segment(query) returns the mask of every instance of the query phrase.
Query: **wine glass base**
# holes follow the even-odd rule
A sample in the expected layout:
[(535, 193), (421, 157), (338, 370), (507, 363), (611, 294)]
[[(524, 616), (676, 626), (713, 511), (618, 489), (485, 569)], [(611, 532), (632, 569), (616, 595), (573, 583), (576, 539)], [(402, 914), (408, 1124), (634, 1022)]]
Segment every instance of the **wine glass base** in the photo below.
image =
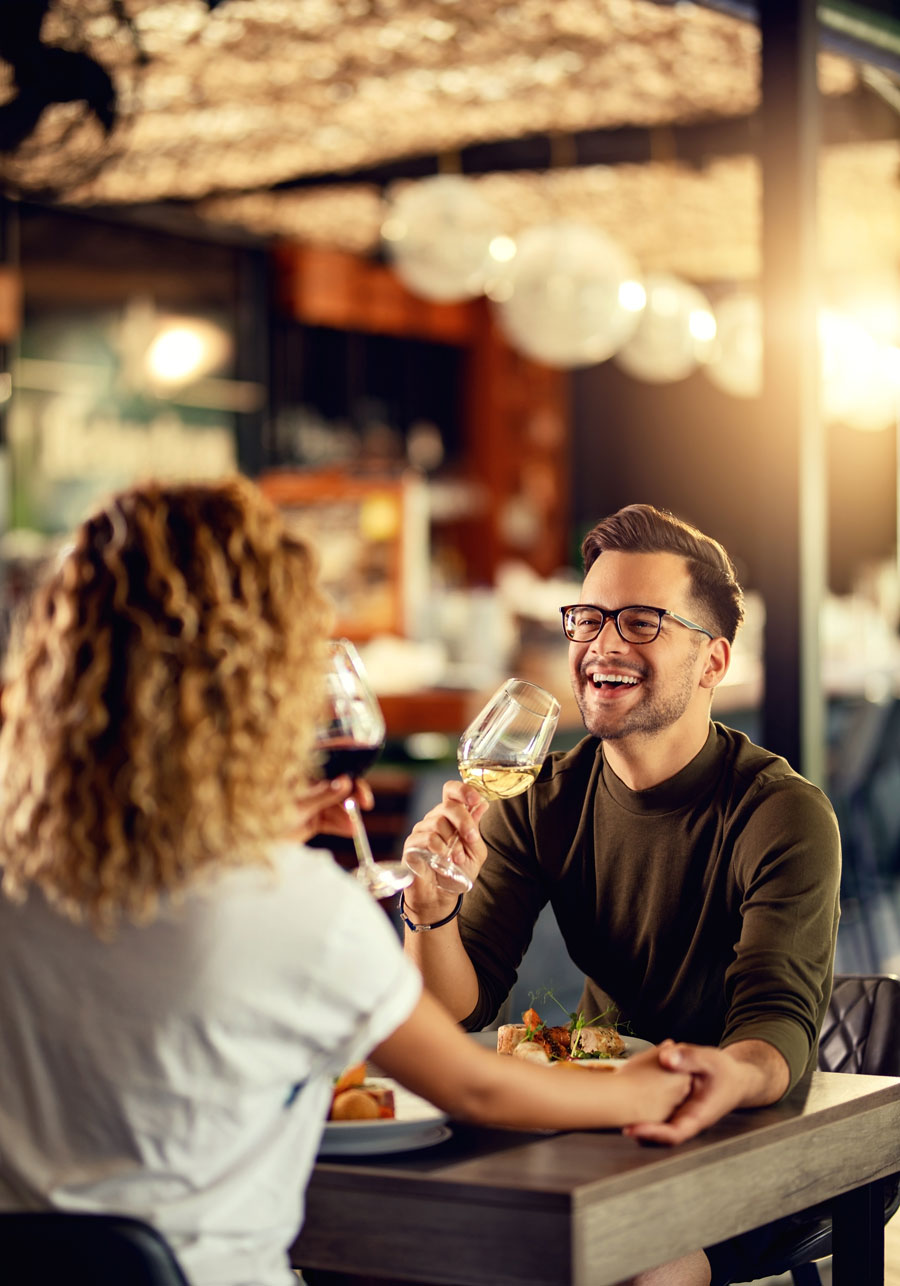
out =
[(361, 866), (357, 868), (356, 879), (376, 898), (383, 899), (393, 896), (410, 885), (415, 877), (413, 872), (405, 863), (395, 862), (378, 862), (376, 870)]
[(450, 859), (423, 849), (409, 849), (405, 854), (405, 862), (417, 877), (432, 874), (436, 884), (442, 891), (458, 894), (468, 892), (473, 886), (472, 880)]
[(449, 870), (443, 870), (435, 867), (435, 882), (442, 891), (460, 894), (468, 892), (473, 886), (473, 881), (456, 868)]

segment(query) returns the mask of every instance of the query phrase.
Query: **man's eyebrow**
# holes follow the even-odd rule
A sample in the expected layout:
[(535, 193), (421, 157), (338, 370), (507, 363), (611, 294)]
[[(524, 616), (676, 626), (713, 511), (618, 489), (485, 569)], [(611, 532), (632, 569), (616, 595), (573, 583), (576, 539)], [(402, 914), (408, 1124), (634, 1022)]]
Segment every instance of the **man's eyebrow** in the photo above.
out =
[(611, 608), (599, 603), (587, 600), (583, 600), (573, 605), (575, 606), (592, 607), (598, 610), (615, 611), (621, 611), (628, 607), (639, 607), (644, 606), (648, 607), (652, 605), (636, 601), (624, 603), (620, 607)]

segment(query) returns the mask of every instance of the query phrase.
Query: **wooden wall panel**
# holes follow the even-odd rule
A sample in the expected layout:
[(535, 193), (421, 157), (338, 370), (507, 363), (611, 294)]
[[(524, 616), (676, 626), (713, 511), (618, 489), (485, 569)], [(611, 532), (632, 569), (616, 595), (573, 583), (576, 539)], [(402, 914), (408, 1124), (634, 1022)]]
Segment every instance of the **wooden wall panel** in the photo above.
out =
[(535, 363), (514, 351), (503, 337), (484, 298), (457, 304), (434, 304), (414, 297), (387, 267), (346, 253), (284, 244), (275, 251), (276, 295), (286, 315), (303, 324), (415, 338), (458, 345), (467, 354), (462, 394), (464, 454), (461, 479), (472, 488), (472, 511), (444, 526), (439, 534), (443, 546), (452, 541), (469, 586), (493, 584), (498, 566), (506, 559), (520, 559), (545, 576), (567, 563), (570, 522), (570, 446), (569, 380), (567, 373)]

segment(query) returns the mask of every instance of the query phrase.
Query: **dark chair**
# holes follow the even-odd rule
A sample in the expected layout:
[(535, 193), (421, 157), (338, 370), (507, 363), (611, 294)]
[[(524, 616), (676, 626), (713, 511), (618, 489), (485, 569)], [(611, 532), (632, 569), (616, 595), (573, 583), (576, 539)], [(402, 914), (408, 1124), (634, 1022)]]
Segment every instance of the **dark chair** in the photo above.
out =
[(840, 948), (850, 968), (868, 971), (878, 969), (878, 962), (894, 955), (900, 945), (900, 922), (892, 892), (900, 867), (900, 699), (879, 703), (865, 700), (841, 702), (830, 711), (835, 732), (830, 739), (828, 793), (838, 820), (843, 851), (841, 900), (844, 911)]
[(139, 1220), (121, 1215), (49, 1212), (0, 1212), (0, 1259), (2, 1282), (10, 1286), (190, 1286), (161, 1233)]
[[(820, 1037), (817, 1066), (824, 1071), (900, 1077), (900, 979), (892, 975), (866, 974), (835, 975), (832, 995)], [(831, 1255), (831, 1221), (826, 1204), (810, 1213), (792, 1244), (775, 1244), (767, 1250), (764, 1260), (753, 1265), (754, 1280), (790, 1272), (795, 1286), (821, 1286), (821, 1279), (814, 1261)], [(900, 1176), (900, 1172), (884, 1180), (886, 1223), (900, 1205)]]

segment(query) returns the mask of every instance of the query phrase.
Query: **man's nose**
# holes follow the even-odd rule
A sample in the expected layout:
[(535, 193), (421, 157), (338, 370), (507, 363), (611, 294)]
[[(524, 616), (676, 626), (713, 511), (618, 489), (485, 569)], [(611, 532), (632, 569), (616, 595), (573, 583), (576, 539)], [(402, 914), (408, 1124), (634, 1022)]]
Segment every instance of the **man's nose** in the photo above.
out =
[(595, 639), (591, 641), (591, 647), (601, 652), (618, 649), (624, 643), (617, 629), (614, 616), (610, 615), (606, 617)]

